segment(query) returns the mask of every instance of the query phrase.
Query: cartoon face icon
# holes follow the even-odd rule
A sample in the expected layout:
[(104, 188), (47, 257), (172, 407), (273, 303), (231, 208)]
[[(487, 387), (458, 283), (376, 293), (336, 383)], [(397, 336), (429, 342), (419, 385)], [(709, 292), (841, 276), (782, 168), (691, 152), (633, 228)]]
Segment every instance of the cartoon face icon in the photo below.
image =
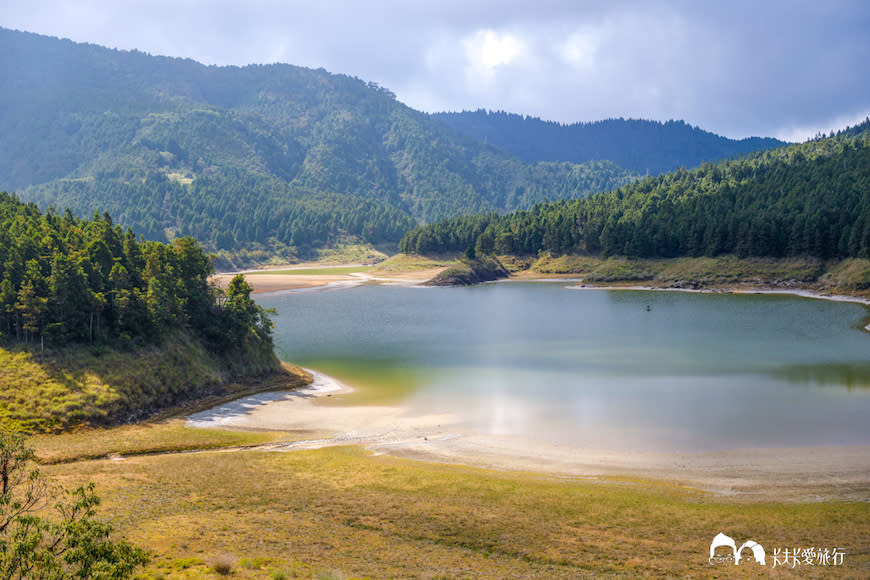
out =
[(744, 554), (745, 549), (750, 550), (752, 556), (759, 565), (766, 565), (765, 560), (765, 552), (762, 546), (753, 540), (748, 540), (738, 548), (736, 556), (738, 561), (742, 558), (749, 558), (749, 554)]
[(740, 564), (741, 559), (749, 559), (751, 556), (759, 565), (766, 565), (765, 559), (766, 555), (762, 546), (753, 540), (749, 540), (745, 542), (738, 548), (734, 539), (720, 532), (716, 535), (711, 543), (709, 561), (711, 563), (732, 561), (736, 565)]
[[(709, 560), (711, 563), (715, 561), (722, 562), (722, 561), (733, 560), (736, 565), (739, 561), (739, 557), (735, 541), (730, 537), (721, 532), (716, 535), (711, 543)], [(719, 548), (726, 548), (727, 550), (722, 550)]]

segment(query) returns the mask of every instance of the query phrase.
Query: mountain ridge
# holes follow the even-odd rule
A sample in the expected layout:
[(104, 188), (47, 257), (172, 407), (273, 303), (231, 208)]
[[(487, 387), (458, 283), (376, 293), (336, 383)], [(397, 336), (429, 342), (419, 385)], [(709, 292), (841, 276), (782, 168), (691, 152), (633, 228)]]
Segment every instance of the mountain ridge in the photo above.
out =
[(780, 147), (789, 143), (772, 138), (750, 137), (737, 140), (727, 138), (691, 125), (681, 120), (659, 121), (640, 119), (611, 118), (596, 121), (565, 124), (513, 113), (478, 109), (471, 111), (433, 113), (433, 117), (468, 135), (501, 148), (527, 161), (557, 160), (577, 163), (597, 159), (606, 159), (637, 173), (655, 175), (683, 167), (691, 168), (705, 162), (712, 162), (758, 150)]

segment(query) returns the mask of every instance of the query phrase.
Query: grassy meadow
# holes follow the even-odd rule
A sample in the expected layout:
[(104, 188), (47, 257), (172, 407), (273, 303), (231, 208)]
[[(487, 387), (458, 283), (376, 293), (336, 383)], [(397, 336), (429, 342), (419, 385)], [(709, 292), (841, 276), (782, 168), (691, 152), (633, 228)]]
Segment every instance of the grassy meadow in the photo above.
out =
[[(100, 512), (124, 537), (152, 552), (151, 562), (139, 578), (511, 578), (671, 577), (754, 578), (761, 574), (782, 578), (865, 577), (870, 571), (870, 551), (866, 542), (870, 503), (747, 503), (658, 482), (625, 479), (565, 478), (430, 463), (373, 455), (356, 446), (285, 452), (264, 452), (243, 446), (283, 439), (285, 434), (188, 429), (171, 422), (34, 438), (38, 457), (57, 462), (42, 469), (65, 485), (94, 480), (103, 502)], [(837, 547), (847, 552), (842, 566), (770, 570), (745, 563), (738, 567), (707, 563), (710, 540), (720, 530), (741, 541), (752, 538), (766, 546), (770, 560), (774, 547)], [(210, 445), (230, 449), (180, 453), (157, 453), (169, 449), (190, 451)], [(91, 459), (102, 452), (122, 454), (114, 459)]]

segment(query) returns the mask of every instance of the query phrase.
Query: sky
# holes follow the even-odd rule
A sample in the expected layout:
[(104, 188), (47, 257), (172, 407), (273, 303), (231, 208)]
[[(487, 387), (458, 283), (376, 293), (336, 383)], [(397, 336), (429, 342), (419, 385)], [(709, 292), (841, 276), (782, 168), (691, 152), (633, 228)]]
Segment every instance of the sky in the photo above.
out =
[(728, 137), (772, 136), (795, 142), (860, 122), (870, 115), (870, 0), (304, 0), (0, 0), (0, 26), (111, 47), (193, 59), (208, 65), (242, 65), (281, 62), (355, 76), (391, 89), (403, 103), (426, 112), (486, 109), (507, 111), (564, 123), (585, 122), (614, 117), (679, 120)]

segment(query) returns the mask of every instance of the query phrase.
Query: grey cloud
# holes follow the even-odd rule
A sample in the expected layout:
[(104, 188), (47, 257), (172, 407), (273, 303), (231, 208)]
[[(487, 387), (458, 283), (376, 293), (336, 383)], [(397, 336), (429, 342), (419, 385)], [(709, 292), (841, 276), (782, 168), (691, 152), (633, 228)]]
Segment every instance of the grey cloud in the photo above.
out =
[[(349, 74), (385, 85), (411, 106), (425, 110), (490, 108), (525, 113), (565, 122), (615, 117), (677, 118), (729, 136), (786, 134), (804, 128), (823, 127), (870, 112), (870, 55), (870, 3), (859, 0), (796, 1), (792, 0), (708, 2), (619, 0), (607, 2), (560, 1), (388, 0), (361, 2), (355, 0), (289, 1), (178, 0), (84, 1), (34, 0), (7, 6), (1, 25), (111, 46), (193, 58), (209, 64), (241, 64), (279, 61)], [(483, 29), (518, 38), (525, 50), (514, 60), (483, 71), (470, 68), (465, 44)], [(582, 40), (572, 54), (564, 48), (571, 38)]]

